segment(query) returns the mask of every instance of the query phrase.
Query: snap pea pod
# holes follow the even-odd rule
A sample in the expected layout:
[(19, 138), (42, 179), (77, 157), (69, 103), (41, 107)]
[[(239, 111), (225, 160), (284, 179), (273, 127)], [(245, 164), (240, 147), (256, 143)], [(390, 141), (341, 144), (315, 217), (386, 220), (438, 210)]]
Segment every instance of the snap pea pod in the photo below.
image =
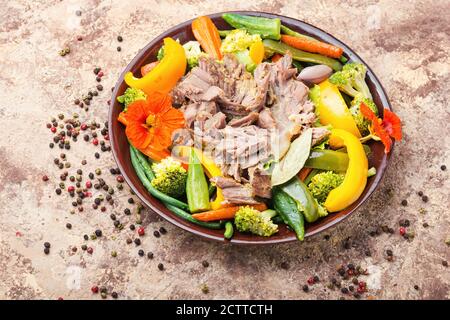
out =
[(344, 172), (346, 171), (348, 166), (349, 160), (347, 153), (325, 149), (323, 150), (318, 150), (312, 150), (308, 158), (305, 163), (305, 167), (318, 169), (335, 171)]
[(152, 186), (144, 171), (144, 170), (139, 161), (135, 152), (134, 151), (132, 146), (130, 146), (131, 161), (136, 173), (144, 186), (149, 192), (151, 195), (167, 204), (172, 205), (181, 209), (187, 210), (189, 208), (187, 204), (171, 197), (161, 192)]
[(288, 195), (283, 191), (277, 187), (273, 191), (273, 201), (275, 209), (286, 223), (294, 230), (299, 240), (302, 241), (304, 238), (305, 231), (304, 226), (304, 216), (300, 212), (295, 201)]
[(202, 165), (197, 156), (193, 147), (191, 149), (190, 159), (189, 162), (188, 175), (186, 185), (186, 193), (190, 212), (193, 213), (210, 209), (209, 195), (209, 191), (208, 186), (203, 169)]
[(318, 54), (311, 53), (300, 50), (292, 47), (284, 43), (276, 41), (269, 39), (264, 39), (263, 42), (265, 48), (269, 51), (278, 53), (283, 55), (289, 52), (294, 60), (310, 63), (327, 65), (335, 71), (340, 71), (342, 68), (342, 64), (338, 61), (334, 59)]
[(229, 221), (228, 221), (225, 223), (225, 227), (224, 238), (229, 239), (231, 239), (233, 235), (234, 231), (233, 224)]
[(200, 226), (211, 229), (222, 229), (224, 225), (220, 222), (206, 222), (200, 221), (194, 218), (187, 212), (177, 207), (167, 203), (165, 203), (165, 206), (176, 215), (185, 220)]
[(281, 189), (294, 200), (297, 204), (299, 209), (303, 214), (307, 222), (311, 223), (315, 221), (319, 218), (318, 207), (317, 203), (308, 188), (298, 177), (295, 177), (289, 181), (281, 186)]
[(263, 17), (242, 15), (238, 14), (230, 13), (225, 13), (221, 16), (228, 24), (237, 29), (246, 29), (249, 33), (254, 34), (259, 34), (263, 38), (268, 38), (276, 40), (279, 40), (281, 36), (280, 33), (281, 21), (277, 18), (272, 19)]
[(151, 167), (144, 155), (130, 144), (130, 146), (133, 150), (148, 179), (151, 181), (155, 178), (155, 176)]

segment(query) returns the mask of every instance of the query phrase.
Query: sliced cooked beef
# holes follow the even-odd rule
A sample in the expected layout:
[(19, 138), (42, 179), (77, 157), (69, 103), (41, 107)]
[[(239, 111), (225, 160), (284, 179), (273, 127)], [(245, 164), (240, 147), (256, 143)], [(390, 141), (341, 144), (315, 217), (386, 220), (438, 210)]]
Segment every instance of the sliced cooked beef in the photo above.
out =
[(291, 67), (292, 63), (292, 57), (288, 53), (275, 64), (269, 64), (271, 68), (270, 81), (270, 87), (269, 92), (274, 95), (274, 101), (271, 110), (273, 117), (279, 130), (279, 136), (275, 142), (279, 149), (275, 151), (275, 158), (279, 159), (283, 157), (289, 148), (292, 137), (300, 133), (303, 127), (310, 126), (315, 120), (315, 116), (311, 107), (311, 103), (308, 99), (308, 87), (304, 85), (301, 81), (294, 79), (296, 69)]
[(198, 67), (194, 67), (178, 84), (172, 91), (172, 97), (178, 101), (188, 99), (191, 101), (200, 101), (202, 97), (204, 92), (210, 87), (213, 80), (212, 76), (207, 72), (203, 70)]
[(212, 133), (207, 133), (204, 138), (204, 141), (209, 140), (214, 147), (209, 150), (211, 156), (215, 162), (221, 169), (223, 174), (234, 177), (237, 181), (241, 181), (242, 170), (252, 167), (269, 158), (271, 152), (270, 131), (252, 125), (244, 127), (234, 127), (228, 126), (218, 132), (219, 136), (215, 136), (212, 138), (207, 137)]
[(260, 115), (256, 112), (251, 112), (246, 116), (239, 118), (235, 118), (231, 120), (228, 124), (229, 126), (234, 127), (243, 127), (248, 126), (253, 124), (258, 120), (259, 116)]
[(221, 112), (219, 112), (215, 114), (205, 122), (205, 130), (209, 130), (214, 128), (217, 129), (221, 129), (225, 127), (226, 125), (226, 115)]
[(276, 123), (272, 115), (272, 113), (270, 109), (268, 108), (264, 108), (259, 114), (257, 125), (262, 128), (268, 129), (272, 129), (276, 128)]
[(212, 86), (203, 94), (202, 99), (205, 101), (213, 101), (217, 102), (220, 106), (221, 111), (232, 116), (243, 116), (249, 113), (248, 112), (245, 107), (240, 104), (233, 101), (228, 98), (225, 93), (222, 89), (216, 86)]
[(188, 128), (192, 128), (199, 108), (199, 104), (195, 102), (183, 106), (182, 105), (181, 110), (183, 113), (185, 121), (185, 126)]
[(252, 187), (248, 184), (243, 185), (237, 182), (231, 178), (221, 177), (215, 177), (210, 179), (216, 186), (222, 189), (222, 192), (225, 199), (224, 204), (256, 204), (260, 202), (255, 201)]
[(253, 189), (254, 195), (264, 198), (271, 198), (271, 176), (266, 172), (258, 167), (253, 167), (248, 169), (248, 174), (250, 179), (250, 183)]
[(193, 145), (193, 141), (192, 137), (191, 130), (187, 129), (177, 129), (172, 135), (172, 145), (175, 146), (179, 145), (182, 146), (191, 146)]
[(243, 116), (252, 111), (258, 112), (264, 106), (266, 95), (269, 85), (269, 81), (270, 73), (262, 70), (257, 72), (257, 77), (254, 78), (250, 73), (246, 71), (244, 66), (238, 62), (236, 58), (232, 55), (224, 55), (223, 63), (218, 62), (211, 58), (203, 57), (199, 58), (199, 66), (192, 69), (190, 73), (184, 77), (173, 91), (172, 96), (178, 100), (187, 99), (191, 101), (216, 101), (219, 105), (222, 112), (235, 116)]
[(324, 141), (330, 134), (331, 133), (330, 130), (325, 127), (315, 127), (313, 128), (312, 129), (312, 146), (316, 145)]

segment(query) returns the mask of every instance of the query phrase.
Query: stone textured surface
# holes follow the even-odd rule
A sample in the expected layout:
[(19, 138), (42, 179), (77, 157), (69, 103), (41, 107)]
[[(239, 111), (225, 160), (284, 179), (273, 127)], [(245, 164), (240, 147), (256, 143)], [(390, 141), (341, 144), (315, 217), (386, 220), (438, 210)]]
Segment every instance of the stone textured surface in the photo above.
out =
[[(450, 236), (449, 195), (449, 169), (442, 171), (440, 165), (450, 167), (449, 100), (450, 5), (448, 1), (387, 1), (131, 1), (31, 1), (7, 1), (0, 9), (0, 88), (2, 95), (0, 106), (0, 266), (0, 298), (13, 299), (88, 299), (93, 297), (89, 288), (94, 284), (104, 285), (118, 292), (121, 299), (236, 298), (310, 299), (337, 298), (342, 296), (338, 290), (328, 290), (324, 284), (341, 263), (353, 262), (369, 269), (370, 276), (360, 278), (368, 281), (369, 292), (364, 297), (379, 299), (450, 299), (450, 273), (441, 260), (450, 260), (450, 248), (443, 241)], [(362, 209), (340, 225), (304, 242), (268, 247), (235, 247), (206, 241), (180, 230), (147, 211), (143, 212), (147, 235), (142, 238), (142, 249), (154, 252), (155, 259), (139, 258), (135, 245), (126, 245), (125, 238), (136, 235), (126, 227), (134, 220), (121, 214), (130, 195), (127, 188), (116, 194), (116, 205), (105, 213), (92, 210), (87, 203), (85, 212), (70, 215), (71, 200), (66, 193), (58, 197), (54, 191), (60, 175), (53, 162), (60, 150), (47, 148), (52, 136), (45, 126), (51, 116), (79, 111), (81, 119), (107, 120), (109, 90), (128, 61), (152, 38), (169, 27), (195, 16), (230, 9), (262, 10), (287, 15), (307, 21), (331, 33), (351, 46), (373, 69), (388, 92), (394, 109), (403, 120), (404, 140), (395, 146), (391, 164), (380, 187)], [(80, 141), (67, 153), (73, 172), (84, 158), (89, 163), (82, 169), (87, 172), (99, 167), (105, 171), (114, 166), (111, 153), (102, 153), (99, 161), (94, 158), (95, 147)], [(106, 71), (102, 83), (105, 87), (87, 112), (77, 110), (72, 101), (97, 85), (91, 69), (99, 65)], [(85, 232), (91, 234), (97, 228), (104, 230), (102, 239), (88, 242), (94, 249), (92, 256), (80, 250)], [(407, 242), (397, 233), (399, 218), (409, 218), (416, 238)], [(323, 281), (304, 294), (302, 287), (308, 277), (316, 273)], [(126, 228), (122, 232), (115, 231), (108, 214), (116, 211)], [(371, 237), (369, 232), (383, 225), (395, 228), (395, 233)], [(157, 239), (151, 233), (161, 226), (169, 233)], [(67, 44), (72, 49), (69, 55), (61, 58), (57, 52)], [(50, 256), (43, 253), (43, 241), (52, 243)], [(122, 52), (116, 52), (118, 34), (123, 35)], [(394, 256), (392, 263), (385, 259), (386, 249), (392, 249)], [(430, 198), (425, 204), (416, 193), (421, 190)], [(202, 284), (208, 284), (209, 293), (205, 294), (199, 289)], [(201, 260), (209, 260), (209, 268), (202, 267)], [(50, 180), (44, 184), (42, 174), (49, 174)], [(164, 262), (165, 270), (161, 272), (156, 266)], [(118, 252), (117, 259), (110, 256), (112, 249)], [(65, 228), (67, 221), (73, 224), (71, 231)], [(104, 175), (108, 183), (113, 181), (109, 175)], [(73, 245), (79, 249), (75, 254), (71, 250)], [(81, 17), (75, 14), (76, 9), (82, 11)], [(408, 206), (399, 205), (406, 198)], [(371, 257), (365, 255), (366, 249), (371, 251)]]

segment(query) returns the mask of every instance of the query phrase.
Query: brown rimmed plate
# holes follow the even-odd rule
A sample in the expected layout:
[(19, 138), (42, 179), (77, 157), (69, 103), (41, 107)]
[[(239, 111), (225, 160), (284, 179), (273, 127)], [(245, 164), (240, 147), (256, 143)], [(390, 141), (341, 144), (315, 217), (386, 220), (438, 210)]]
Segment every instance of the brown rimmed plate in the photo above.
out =
[[(213, 230), (195, 225), (180, 218), (167, 209), (160, 201), (151, 196), (140, 181), (133, 168), (130, 159), (129, 147), (124, 126), (116, 120), (122, 108), (117, 101), (117, 97), (123, 94), (127, 87), (123, 78), (126, 72), (130, 71), (140, 76), (140, 67), (148, 63), (156, 60), (157, 53), (162, 44), (165, 37), (171, 37), (178, 40), (182, 43), (195, 39), (191, 30), (191, 19), (171, 28), (154, 39), (143, 48), (124, 70), (115, 86), (112, 96), (109, 114), (109, 132), (111, 145), (114, 157), (127, 183), (144, 204), (165, 219), (184, 230), (211, 240), (231, 242), (237, 244), (271, 244), (297, 241), (294, 233), (281, 224), (278, 233), (270, 237), (261, 237), (249, 234), (245, 234), (235, 231), (233, 238), (229, 241), (224, 239), (222, 230)], [(340, 212), (330, 214), (326, 217), (306, 226), (306, 237), (314, 235), (340, 222), (354, 212), (369, 198), (380, 182), (389, 161), (389, 156), (384, 153), (383, 144), (371, 142), (370, 146), (372, 151), (369, 157), (369, 167), (375, 167), (377, 171), (376, 175), (368, 179), (366, 188), (358, 200), (346, 209)], [(344, 49), (344, 56), (350, 60), (366, 64), (356, 53), (345, 44), (331, 35), (318, 28), (304, 22), (291, 18), (269, 13), (249, 11), (235, 11), (235, 13), (273, 18), (279, 18), (283, 24), (294, 30), (340, 47)], [(391, 109), (389, 100), (381, 84), (371, 69), (367, 66), (368, 71), (366, 79), (374, 100), (382, 115), (383, 108)], [(232, 28), (221, 18), (222, 12), (209, 15), (217, 27), (222, 30)]]

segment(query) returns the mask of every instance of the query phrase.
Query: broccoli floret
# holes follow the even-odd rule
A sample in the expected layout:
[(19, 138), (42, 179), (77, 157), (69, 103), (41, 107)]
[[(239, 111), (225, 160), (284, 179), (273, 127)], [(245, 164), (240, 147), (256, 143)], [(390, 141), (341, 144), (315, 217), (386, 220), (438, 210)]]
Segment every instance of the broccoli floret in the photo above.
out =
[(197, 41), (189, 41), (183, 45), (184, 50), (186, 55), (187, 61), (189, 68), (192, 68), (198, 65), (198, 60), (200, 56), (205, 55), (207, 55), (205, 53), (201, 51), (200, 43)]
[(261, 212), (249, 206), (244, 206), (239, 209), (236, 213), (234, 222), (238, 230), (242, 232), (250, 232), (257, 235), (267, 237), (272, 235), (278, 231), (278, 225), (272, 222), (271, 218), (275, 216), (276, 212), (273, 210), (268, 210)]
[(151, 183), (155, 188), (164, 193), (170, 196), (177, 198), (182, 196), (185, 192), (186, 188), (187, 172), (182, 166), (180, 162), (171, 157), (167, 157), (158, 163), (154, 163), (152, 166), (155, 176)]
[(261, 40), (260, 35), (256, 34), (249, 34), (246, 30), (242, 29), (235, 29), (230, 32), (222, 41), (221, 48), (222, 53), (230, 53), (234, 54), (240, 63), (246, 66), (247, 71), (252, 72), (256, 67), (256, 65), (251, 58), (249, 49), (251, 45)]
[(344, 175), (335, 173), (331, 171), (326, 171), (318, 174), (312, 177), (311, 181), (308, 186), (309, 189), (314, 197), (318, 200), (319, 204), (323, 204), (331, 190), (335, 189), (337, 187), (342, 183), (344, 179)]
[(329, 79), (330, 82), (338, 86), (340, 90), (353, 97), (355, 97), (360, 93), (362, 97), (372, 99), (372, 96), (368, 87), (365, 81), (365, 78), (367, 70), (366, 66), (360, 63), (348, 63), (344, 65), (342, 70), (334, 73)]
[(124, 111), (126, 112), (128, 105), (137, 100), (145, 100), (147, 97), (145, 93), (142, 90), (134, 88), (127, 88), (124, 93), (124, 94), (118, 97), (117, 96), (117, 101), (120, 103), (124, 104)]
[(242, 29), (235, 29), (230, 32), (222, 41), (221, 48), (222, 53), (233, 53), (245, 50), (249, 48), (252, 44), (256, 42), (261, 41), (260, 35), (256, 34), (250, 35), (246, 30)]
[(351, 114), (354, 119), (357, 126), (362, 136), (369, 134), (369, 129), (370, 121), (365, 118), (361, 113), (360, 109), (360, 105), (362, 102), (367, 106), (378, 116), (378, 109), (374, 102), (370, 98), (365, 98), (359, 93), (353, 100), (351, 104), (350, 110)]

